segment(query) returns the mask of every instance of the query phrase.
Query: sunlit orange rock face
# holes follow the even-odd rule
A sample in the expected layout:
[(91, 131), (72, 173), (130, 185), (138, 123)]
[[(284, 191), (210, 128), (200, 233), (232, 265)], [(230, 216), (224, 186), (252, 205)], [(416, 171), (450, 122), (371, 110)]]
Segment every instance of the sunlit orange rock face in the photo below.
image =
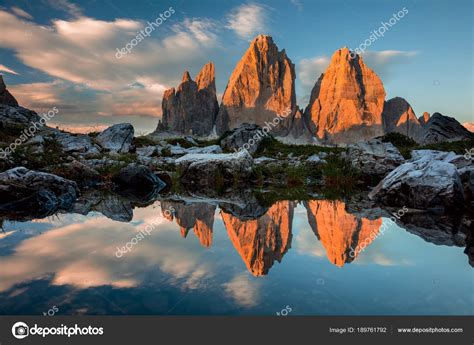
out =
[[(202, 245), (207, 248), (211, 246), (212, 241), (214, 217), (216, 206), (203, 203), (184, 204), (175, 202), (163, 201), (161, 204), (163, 214), (170, 222), (175, 218), (177, 223), (180, 227), (181, 236), (186, 237), (190, 229), (192, 229)], [(174, 209), (174, 218), (172, 213), (164, 211)]]
[(224, 94), (216, 122), (217, 133), (222, 133), (227, 130), (235, 128), (246, 122), (264, 126), (266, 121), (271, 122), (278, 115), (292, 115), (296, 109), (295, 78), (295, 70), (293, 64), (286, 54), (285, 50), (279, 51), (271, 36), (265, 35), (259, 35), (251, 42), (250, 46), (235, 68), (230, 78)]
[(317, 81), (312, 91), (309, 106), (305, 109), (305, 114), (309, 121), (313, 133), (321, 140), (338, 143), (349, 143), (375, 137), (383, 134), (382, 123), (382, 113), (384, 105), (385, 91), (380, 78), (369, 68), (365, 65), (361, 57), (356, 54), (352, 57), (348, 48), (343, 48), (338, 50), (333, 54), (330, 65)]
[(291, 246), (292, 232), (292, 226), (295, 204), (293, 201), (279, 201), (272, 206), (262, 217), (252, 220), (241, 220), (230, 214), (221, 211), (221, 215), (229, 236), (233, 244), (245, 263), (248, 269), (253, 275), (258, 276), (266, 275), (276, 259), (280, 263), (283, 256)]
[[(369, 245), (378, 233), (382, 223), (382, 219), (370, 220), (366, 218), (361, 218), (349, 213), (345, 209), (345, 203), (340, 201), (320, 200), (304, 201), (307, 212), (309, 224), (316, 235), (324, 247), (329, 261), (339, 267), (354, 260), (357, 255), (356, 249), (362, 243)], [(351, 256), (351, 250), (355, 251)]]

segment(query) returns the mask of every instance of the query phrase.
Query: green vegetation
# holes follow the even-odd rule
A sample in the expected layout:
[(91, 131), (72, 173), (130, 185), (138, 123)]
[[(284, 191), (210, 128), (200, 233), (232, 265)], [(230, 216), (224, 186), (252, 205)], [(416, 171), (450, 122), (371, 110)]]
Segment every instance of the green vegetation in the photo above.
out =
[(427, 149), (445, 151), (452, 151), (456, 153), (456, 154), (460, 154), (462, 155), (466, 153), (466, 149), (468, 151), (472, 149), (474, 146), (474, 140), (464, 140), (466, 141), (445, 142), (427, 145), (422, 146), (417, 149)]
[(411, 150), (417, 150), (426, 149), (444, 151), (448, 152), (451, 151), (455, 152), (457, 154), (463, 154), (467, 151), (474, 147), (474, 140), (469, 140), (449, 142), (444, 142), (426, 145), (420, 145), (410, 138), (402, 134), (398, 133), (389, 133), (380, 138), (385, 142), (390, 142), (397, 147), (405, 159), (411, 158)]
[(254, 156), (259, 157), (264, 156), (273, 158), (284, 157), (288, 156), (290, 153), (294, 156), (303, 156), (303, 158), (307, 158), (312, 155), (322, 152), (331, 153), (336, 153), (344, 151), (344, 148), (332, 147), (326, 147), (314, 145), (297, 145), (281, 143), (281, 142), (272, 137), (265, 137), (262, 141), (257, 151)]
[(322, 173), (324, 181), (323, 188), (320, 192), (327, 197), (333, 199), (351, 195), (360, 189), (362, 176), (360, 171), (352, 166), (349, 162), (337, 155), (333, 154), (326, 157), (327, 164), (322, 166)]
[(411, 158), (411, 151), (417, 148), (418, 144), (412, 139), (400, 133), (392, 132), (381, 137), (382, 142), (389, 142), (393, 144), (400, 152), (405, 159)]
[(154, 146), (158, 144), (158, 140), (151, 138), (153, 137), (147, 136), (141, 136), (137, 137), (134, 137), (133, 140), (133, 145), (137, 147), (137, 148), (142, 147), (150, 146)]

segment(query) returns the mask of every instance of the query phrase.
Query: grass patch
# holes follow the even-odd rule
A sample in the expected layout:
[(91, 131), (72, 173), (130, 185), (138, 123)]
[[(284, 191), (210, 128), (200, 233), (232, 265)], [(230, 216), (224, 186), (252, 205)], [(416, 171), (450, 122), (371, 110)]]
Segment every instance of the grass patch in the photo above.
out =
[(412, 150), (417, 148), (418, 144), (412, 139), (400, 133), (392, 132), (381, 137), (382, 142), (389, 142), (393, 144), (400, 152), (402, 156), (406, 159), (410, 159)]
[(133, 140), (132, 144), (138, 148), (141, 147), (151, 146), (155, 146), (158, 145), (158, 141), (148, 136), (142, 136), (138, 137), (134, 137)]
[(456, 153), (457, 154), (462, 154), (462, 155), (466, 153), (466, 149), (469, 152), (473, 147), (474, 149), (474, 140), (465, 140), (463, 141), (448, 142), (444, 142), (438, 143), (421, 146), (417, 149), (426, 149), (444, 151), (452, 151)]
[(338, 198), (342, 196), (347, 196), (352, 194), (358, 190), (362, 176), (359, 170), (353, 167), (350, 163), (339, 156), (335, 155), (330, 155), (326, 158), (327, 164), (322, 166), (322, 172), (324, 183), (322, 193), (330, 198)]
[(283, 156), (288, 156), (289, 154), (293, 154), (293, 156), (303, 156), (303, 158), (307, 158), (312, 155), (323, 152), (330, 153), (336, 153), (344, 151), (344, 148), (332, 147), (328, 147), (313, 145), (300, 145), (286, 144), (279, 141), (272, 137), (265, 137), (262, 141), (257, 151), (254, 155), (256, 157), (267, 156), (265, 157), (275, 158)]
[(404, 158), (407, 159), (411, 158), (411, 151), (414, 150), (430, 149), (431, 150), (444, 151), (448, 152), (452, 151), (458, 154), (464, 154), (472, 148), (474, 147), (474, 140), (468, 140), (449, 142), (443, 142), (432, 144), (425, 145), (421, 145), (417, 143), (412, 139), (402, 134), (398, 133), (389, 133), (379, 138), (381, 138), (383, 142), (391, 142), (395, 146), (396, 146)]

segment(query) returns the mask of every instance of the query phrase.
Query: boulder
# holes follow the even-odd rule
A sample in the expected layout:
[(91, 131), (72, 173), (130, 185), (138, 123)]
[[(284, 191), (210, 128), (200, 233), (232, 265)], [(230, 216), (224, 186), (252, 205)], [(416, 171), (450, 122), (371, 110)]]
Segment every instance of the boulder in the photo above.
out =
[(55, 172), (60, 176), (69, 180), (75, 181), (79, 187), (89, 187), (98, 185), (101, 181), (101, 175), (97, 171), (86, 165), (76, 160), (71, 161), (73, 162), (63, 164), (54, 168)]
[(384, 106), (385, 91), (380, 78), (369, 68), (364, 64), (362, 57), (352, 52), (347, 48), (338, 49), (333, 55), (330, 64), (326, 70), (320, 77), (313, 88), (309, 104), (305, 110), (305, 115), (308, 120), (311, 132), (320, 140), (336, 143), (352, 143), (373, 138), (383, 134), (382, 121), (382, 113)]
[(263, 127), (269, 122), (272, 129), (274, 135), (285, 134), (289, 129), (282, 126), (285, 118), (292, 115), (296, 110), (295, 77), (294, 63), (287, 57), (285, 50), (279, 51), (271, 36), (265, 35), (259, 35), (251, 42), (249, 47), (235, 68), (228, 82), (216, 120), (216, 130), (219, 135), (238, 127), (244, 123), (253, 123)]
[(73, 206), (78, 194), (78, 188), (76, 183), (58, 176), (48, 173), (33, 171), (23, 167), (18, 167), (6, 171), (0, 174), (0, 213), (17, 215), (21, 214), (32, 213), (44, 216), (52, 214), (60, 210), (68, 210)]
[(123, 123), (114, 125), (106, 129), (102, 132), (96, 137), (96, 141), (104, 148), (117, 153), (127, 153), (131, 150), (132, 146), (132, 142), (134, 137), (134, 129), (132, 125), (127, 123)]
[(6, 105), (0, 105), (0, 130), (7, 129), (14, 129), (25, 128), (32, 125), (36, 123), (37, 128), (33, 129), (35, 131), (40, 129), (43, 127), (39, 122), (41, 118), (35, 112), (25, 108), (21, 107), (17, 107)]
[(222, 148), (218, 145), (209, 145), (211, 146), (201, 147), (193, 147), (186, 150), (187, 153), (191, 153), (192, 154), (196, 153), (207, 154), (219, 154), (223, 152)]
[(146, 191), (158, 189), (158, 190), (162, 189), (166, 184), (158, 178), (148, 167), (142, 165), (136, 164), (130, 164), (119, 171), (112, 179), (119, 189), (133, 189)]
[(44, 134), (45, 139), (54, 140), (58, 142), (61, 146), (64, 153), (72, 154), (75, 153), (83, 155), (90, 156), (96, 155), (100, 153), (100, 148), (92, 142), (92, 138), (87, 135), (79, 134), (73, 134), (65, 132), (55, 129), (48, 129)]
[(254, 154), (258, 149), (263, 139), (266, 136), (261, 127), (255, 124), (243, 123), (239, 128), (235, 129), (222, 139), (221, 138), (220, 144), (223, 149), (226, 150), (237, 152), (240, 150), (247, 150), (250, 154)]
[(218, 181), (234, 180), (236, 178), (248, 178), (251, 174), (252, 170), (253, 160), (247, 151), (243, 151), (233, 154), (187, 154), (177, 159), (176, 163), (184, 171), (181, 177), (183, 184), (193, 187), (199, 187), (214, 188), (218, 185)]
[(415, 154), (415, 158), (397, 167), (390, 173), (370, 192), (369, 197), (374, 200), (388, 206), (408, 207), (425, 210), (430, 209), (458, 209), (462, 208), (465, 200), (463, 190), (463, 186), (457, 169), (455, 165), (444, 160), (433, 159), (433, 155), (421, 155)]
[(371, 175), (384, 176), (405, 161), (397, 148), (391, 142), (383, 142), (379, 139), (373, 139), (366, 142), (359, 142), (355, 144), (349, 145), (346, 157), (351, 161), (351, 165), (361, 170), (364, 174)]

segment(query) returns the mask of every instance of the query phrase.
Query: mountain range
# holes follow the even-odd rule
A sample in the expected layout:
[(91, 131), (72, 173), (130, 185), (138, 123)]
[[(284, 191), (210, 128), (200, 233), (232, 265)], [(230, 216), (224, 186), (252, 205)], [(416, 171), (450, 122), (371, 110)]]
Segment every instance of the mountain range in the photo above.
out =
[(193, 81), (186, 70), (178, 89), (171, 88), (164, 93), (162, 104), (163, 117), (155, 131), (199, 136), (220, 135), (245, 123), (250, 123), (265, 126), (278, 118), (277, 125), (272, 126), (272, 134), (283, 141), (291, 142), (341, 144), (347, 144), (376, 137), (391, 132), (402, 133), (420, 143), (434, 143), (442, 141), (454, 141), (472, 138), (472, 134), (455, 119), (435, 112), (432, 117), (426, 112), (418, 118), (408, 102), (399, 96), (385, 101), (386, 93), (382, 82), (375, 72), (364, 63), (363, 57), (344, 47), (335, 52), (327, 69), (315, 82), (309, 102), (303, 110), (297, 105), (295, 89), (295, 66), (284, 50), (280, 51), (270, 35), (258, 35), (251, 43), (231, 75), (219, 106), (216, 93), (214, 64), (210, 62), (205, 65)]

